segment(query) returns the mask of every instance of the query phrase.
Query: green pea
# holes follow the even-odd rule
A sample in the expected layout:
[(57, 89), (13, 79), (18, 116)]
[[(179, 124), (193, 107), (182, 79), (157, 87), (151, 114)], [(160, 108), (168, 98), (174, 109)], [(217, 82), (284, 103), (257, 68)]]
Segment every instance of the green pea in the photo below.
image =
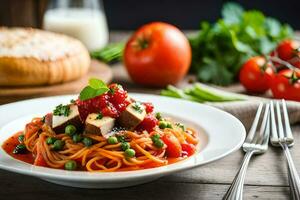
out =
[(167, 127), (165, 128), (172, 128), (172, 125), (169, 123), (167, 123)]
[(77, 165), (76, 161), (72, 160), (70, 160), (66, 162), (64, 166), (65, 169), (68, 170), (76, 170), (77, 166)]
[(117, 144), (118, 143), (118, 139), (116, 137), (112, 136), (110, 136), (107, 140), (108, 143), (111, 144)]
[(23, 143), (24, 139), (24, 134), (22, 134), (18, 136), (18, 139), (19, 143)]
[(27, 152), (27, 149), (25, 145), (23, 144), (18, 144), (13, 151), (14, 154), (23, 154)]
[(125, 142), (121, 143), (121, 148), (124, 152), (125, 151), (130, 148), (130, 144), (128, 142)]
[(57, 140), (53, 143), (52, 148), (53, 150), (58, 151), (62, 150), (65, 144), (65, 142), (61, 140)]
[(160, 121), (159, 124), (159, 128), (163, 129), (167, 128), (168, 124), (166, 121)]
[(160, 139), (160, 135), (156, 133), (157, 134), (155, 134), (150, 138), (153, 140), (155, 140)]
[(75, 126), (70, 124), (71, 125), (67, 125), (65, 128), (65, 133), (71, 136), (75, 134), (77, 130)]
[(161, 113), (157, 112), (155, 115), (156, 119), (158, 120), (162, 120), (162, 118)]
[(124, 150), (126, 151), (124, 152), (126, 157), (131, 158), (135, 156), (135, 150), (133, 149), (126, 149), (128, 150)]
[(87, 147), (91, 146), (93, 143), (92, 139), (90, 138), (85, 137), (85, 139), (84, 137), (82, 141), (83, 143), (86, 147)]
[(72, 138), (73, 142), (77, 143), (82, 141), (82, 136), (79, 134), (75, 134), (75, 136), (74, 134)]
[(164, 146), (164, 142), (160, 139), (154, 141), (154, 145), (158, 148), (162, 148)]
[(46, 143), (49, 145), (50, 144), (54, 144), (54, 143), (57, 139), (53, 137), (49, 137), (46, 139)]

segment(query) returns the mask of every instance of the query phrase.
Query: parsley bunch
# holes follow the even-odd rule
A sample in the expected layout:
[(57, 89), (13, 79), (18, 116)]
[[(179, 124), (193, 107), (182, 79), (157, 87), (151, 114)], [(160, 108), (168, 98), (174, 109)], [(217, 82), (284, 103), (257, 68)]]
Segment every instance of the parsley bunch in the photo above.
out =
[(283, 25), (275, 19), (265, 16), (262, 12), (255, 10), (244, 11), (242, 7), (234, 3), (225, 3), (222, 12), (222, 18), (212, 25), (207, 22), (202, 22), (201, 25), (200, 32), (196, 36), (189, 39), (192, 49), (192, 60), (191, 69), (193, 73), (195, 73), (200, 81), (221, 85), (227, 85), (233, 82), (242, 64), (250, 57), (256, 55), (268, 54), (274, 49), (277, 43), (288, 37), (292, 37), (293, 33), (292, 28), (286, 24)]

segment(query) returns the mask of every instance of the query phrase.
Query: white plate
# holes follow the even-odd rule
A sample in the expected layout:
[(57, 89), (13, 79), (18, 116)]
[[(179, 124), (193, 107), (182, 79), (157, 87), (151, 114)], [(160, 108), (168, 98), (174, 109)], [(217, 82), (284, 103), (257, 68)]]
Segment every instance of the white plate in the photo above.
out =
[[(111, 172), (103, 173), (75, 172), (34, 166), (15, 159), (6, 154), (6, 152), (0, 147), (0, 168), (5, 170), (37, 177), (58, 184), (69, 186), (85, 188), (113, 188), (130, 186), (144, 183), (175, 172), (185, 170), (211, 162), (221, 158), (231, 153), (240, 148), (245, 138), (245, 129), (241, 122), (230, 114), (209, 106), (201, 104), (159, 96), (142, 94), (131, 94), (132, 97), (141, 101), (153, 102), (156, 110), (164, 114), (169, 115), (199, 130), (200, 142), (199, 152), (187, 159), (177, 163), (157, 168), (125, 172)], [(2, 145), (4, 141), (16, 132), (23, 129), (25, 124), (35, 116), (40, 116), (52, 110), (57, 105), (61, 103), (67, 103), (76, 96), (56, 96), (54, 97), (41, 98), (17, 102), (0, 106), (0, 144)]]

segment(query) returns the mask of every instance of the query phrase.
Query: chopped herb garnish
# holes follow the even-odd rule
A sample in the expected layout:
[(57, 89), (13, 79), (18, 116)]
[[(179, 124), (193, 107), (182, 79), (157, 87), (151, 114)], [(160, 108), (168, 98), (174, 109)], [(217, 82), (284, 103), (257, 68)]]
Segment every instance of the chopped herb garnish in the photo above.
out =
[(45, 123), (45, 120), (46, 116), (43, 116), (41, 121), (44, 123)]
[(136, 102), (132, 105), (132, 107), (133, 109), (140, 113), (144, 112), (143, 111), (143, 108), (141, 104), (142, 103)]
[(22, 134), (18, 136), (18, 139), (19, 143), (23, 143), (25, 135), (24, 137), (24, 134)]
[(65, 117), (69, 116), (70, 112), (71, 112), (70, 107), (69, 105), (63, 105), (62, 104), (58, 105), (55, 109), (54, 108), (53, 115), (60, 116), (65, 116)]
[(97, 117), (95, 118), (98, 120), (99, 120), (103, 118), (103, 114), (102, 113), (98, 113)]
[(108, 91), (113, 95), (114, 95), (115, 91), (115, 90), (116, 89), (112, 88)]
[(125, 140), (125, 136), (123, 135), (118, 135), (116, 136), (118, 141), (122, 143), (123, 143), (127, 140)]
[(13, 151), (13, 154), (23, 154), (27, 152), (27, 148), (26, 148), (25, 144), (18, 144)]
[(82, 100), (82, 101), (90, 99), (103, 94), (108, 91), (109, 91), (109, 89), (105, 83), (101, 80), (95, 78), (91, 78), (89, 81), (89, 85), (84, 88), (80, 93), (79, 99)]
[(158, 120), (162, 120), (162, 118), (161, 113), (157, 112), (155, 115), (156, 119)]
[(71, 98), (70, 103), (74, 104), (76, 101), (77, 100), (72, 99)]
[(184, 125), (180, 123), (176, 123), (175, 125), (180, 128), (184, 131), (185, 131), (185, 126)]

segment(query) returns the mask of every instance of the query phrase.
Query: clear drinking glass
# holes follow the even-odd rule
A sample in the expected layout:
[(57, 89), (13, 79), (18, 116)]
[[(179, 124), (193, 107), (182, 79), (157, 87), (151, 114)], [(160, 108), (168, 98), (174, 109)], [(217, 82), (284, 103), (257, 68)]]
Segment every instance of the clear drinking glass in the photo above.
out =
[(46, 30), (65, 34), (76, 38), (83, 42), (90, 52), (91, 51), (104, 47), (108, 41), (108, 29), (102, 1), (100, 0), (50, 0), (49, 3), (48, 8), (44, 16), (43, 23), (43, 28)]

